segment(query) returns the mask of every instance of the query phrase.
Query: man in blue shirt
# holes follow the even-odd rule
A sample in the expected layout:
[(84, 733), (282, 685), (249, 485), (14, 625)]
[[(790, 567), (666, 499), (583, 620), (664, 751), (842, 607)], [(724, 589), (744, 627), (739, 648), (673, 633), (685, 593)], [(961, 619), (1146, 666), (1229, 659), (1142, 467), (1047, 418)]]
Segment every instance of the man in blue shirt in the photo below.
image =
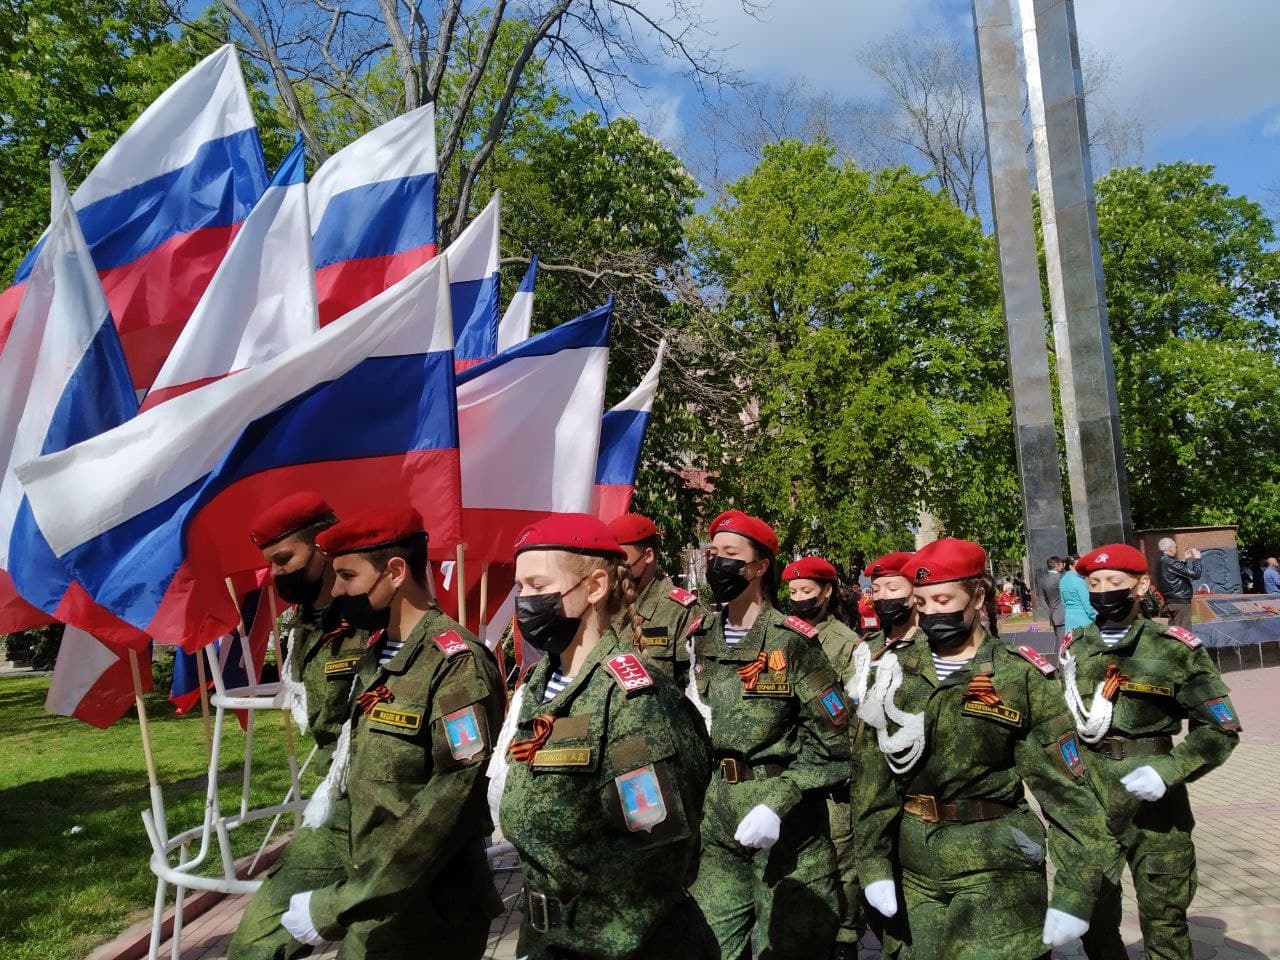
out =
[(1266, 565), (1263, 572), (1263, 581), (1266, 594), (1280, 594), (1280, 562), (1274, 557), (1269, 557), (1266, 561)]
[(1074, 568), (1080, 557), (1074, 555), (1067, 558), (1067, 568), (1062, 572), (1058, 585), (1059, 592), (1062, 602), (1065, 630), (1070, 631), (1090, 625), (1094, 622), (1096, 614), (1090, 603), (1088, 587), (1085, 580)]

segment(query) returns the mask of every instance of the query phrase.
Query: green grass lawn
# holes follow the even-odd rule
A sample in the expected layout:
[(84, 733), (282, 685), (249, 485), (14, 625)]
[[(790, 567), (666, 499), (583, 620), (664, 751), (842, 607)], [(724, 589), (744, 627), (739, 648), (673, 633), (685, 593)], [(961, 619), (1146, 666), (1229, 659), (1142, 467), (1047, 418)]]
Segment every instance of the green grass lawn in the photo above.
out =
[[(137, 920), (149, 916), (156, 882), (149, 868), (150, 848), (139, 813), (150, 804), (138, 720), (130, 716), (105, 732), (43, 711), (48, 677), (0, 678), (0, 958), (7, 960), (77, 960)], [(152, 738), (171, 834), (199, 825), (204, 809), (206, 755), (199, 714), (178, 718), (162, 695), (152, 695), (147, 702)], [(289, 786), (283, 724), (277, 713), (259, 713), (255, 721), (252, 806), (279, 804)], [(238, 811), (244, 737), (234, 716), (224, 724), (220, 797), (224, 816)], [(231, 833), (236, 857), (256, 851), (269, 820)], [(309, 737), (296, 737), (300, 763), (312, 745)], [(308, 776), (303, 788), (309, 793), (317, 778)]]

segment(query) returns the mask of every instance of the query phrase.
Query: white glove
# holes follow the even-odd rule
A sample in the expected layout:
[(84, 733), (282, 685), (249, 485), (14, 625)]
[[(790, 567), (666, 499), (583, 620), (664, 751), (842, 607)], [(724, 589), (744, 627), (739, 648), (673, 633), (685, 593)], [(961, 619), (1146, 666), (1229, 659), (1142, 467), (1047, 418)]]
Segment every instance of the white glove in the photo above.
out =
[(888, 919), (897, 913), (898, 907), (894, 883), (892, 880), (878, 880), (867, 885), (864, 889), (864, 894), (869, 904), (883, 916)]
[(759, 849), (767, 849), (776, 843), (780, 836), (781, 820), (775, 812), (764, 804), (758, 804), (747, 813), (739, 824), (735, 833), (735, 840), (744, 847)]
[(1046, 913), (1041, 942), (1052, 947), (1061, 947), (1083, 936), (1089, 930), (1089, 922), (1054, 908), (1049, 908)]
[(314, 926), (310, 911), (310, 902), (313, 891), (294, 893), (290, 898), (288, 910), (281, 916), (281, 924), (294, 939), (303, 944), (314, 946), (322, 944), (326, 941)]
[(1167, 791), (1167, 785), (1156, 771), (1150, 765), (1145, 765), (1134, 770), (1124, 777), (1120, 781), (1127, 791), (1145, 801), (1155, 801), (1161, 799)]

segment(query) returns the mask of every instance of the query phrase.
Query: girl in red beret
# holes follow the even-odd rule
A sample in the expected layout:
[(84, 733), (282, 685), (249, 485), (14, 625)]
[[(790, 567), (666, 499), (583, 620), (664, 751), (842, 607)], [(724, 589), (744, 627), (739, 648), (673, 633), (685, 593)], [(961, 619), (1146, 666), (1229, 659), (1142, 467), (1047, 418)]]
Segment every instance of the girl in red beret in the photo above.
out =
[(490, 803), (505, 835), (519, 852), (524, 874), (518, 954), (531, 960), (571, 957), (711, 960), (716, 954), (714, 936), (687, 889), (698, 867), (699, 835), (710, 757), (704, 727), (672, 678), (649, 667), (613, 629), (614, 622), (636, 624), (635, 586), (616, 538), (598, 518), (576, 514), (553, 516), (523, 531), (515, 546), (516, 620), (524, 640), (545, 653), (515, 693), (490, 769)]
[(713, 522), (706, 578), (721, 608), (692, 631), (690, 695), (707, 717), (716, 761), (703, 826), (701, 865), (693, 892), (718, 938), (722, 958), (738, 958), (754, 944), (762, 957), (825, 957), (831, 953), (838, 926), (834, 855), (827, 818), (826, 795), (850, 779), (848, 723), (852, 712), (844, 699), (839, 680), (817, 641), (818, 630), (800, 616), (787, 616), (773, 608), (777, 537), (767, 523), (738, 511), (728, 511)]
[[(983, 627), (982, 618), (994, 591), (983, 549), (974, 542), (940, 539), (917, 553), (901, 571), (912, 581), (920, 631), (883, 653), (877, 662), (874, 685), (859, 709), (868, 741), (856, 748), (862, 767), (853, 798), (855, 832), (861, 839), (859, 869), (868, 903), (885, 918), (898, 916), (903, 907), (912, 956), (944, 959), (973, 956), (991, 960), (1034, 960), (1084, 934), (1104, 879), (1118, 868), (1117, 851), (1096, 793), (1085, 777), (1085, 760), (1052, 665), (1031, 647), (1009, 648)], [(1035, 794), (1048, 823), (1048, 832), (1026, 801), (1027, 787)], [(1052, 900), (1047, 896), (1046, 854), (1054, 860), (1056, 871)]]

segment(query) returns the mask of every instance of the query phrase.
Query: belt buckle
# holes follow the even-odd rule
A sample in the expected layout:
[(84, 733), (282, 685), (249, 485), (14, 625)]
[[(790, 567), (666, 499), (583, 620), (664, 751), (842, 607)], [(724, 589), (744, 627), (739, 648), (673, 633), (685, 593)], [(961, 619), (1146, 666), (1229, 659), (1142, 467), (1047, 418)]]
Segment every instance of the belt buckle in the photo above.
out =
[(1128, 754), (1125, 742), (1117, 738), (1109, 738), (1106, 742), (1106, 755), (1108, 758), (1116, 761), (1125, 759)]
[(551, 926), (548, 901), (547, 895), (526, 890), (529, 909), (529, 921), (534, 930), (540, 933), (547, 933)]
[(912, 812), (923, 821), (929, 823), (940, 823), (940, 816), (936, 797), (932, 795), (916, 795), (913, 799), (916, 805), (917, 809)]
[(736, 784), (742, 782), (741, 767), (736, 757), (724, 757), (720, 762), (720, 772), (722, 777), (727, 784)]

